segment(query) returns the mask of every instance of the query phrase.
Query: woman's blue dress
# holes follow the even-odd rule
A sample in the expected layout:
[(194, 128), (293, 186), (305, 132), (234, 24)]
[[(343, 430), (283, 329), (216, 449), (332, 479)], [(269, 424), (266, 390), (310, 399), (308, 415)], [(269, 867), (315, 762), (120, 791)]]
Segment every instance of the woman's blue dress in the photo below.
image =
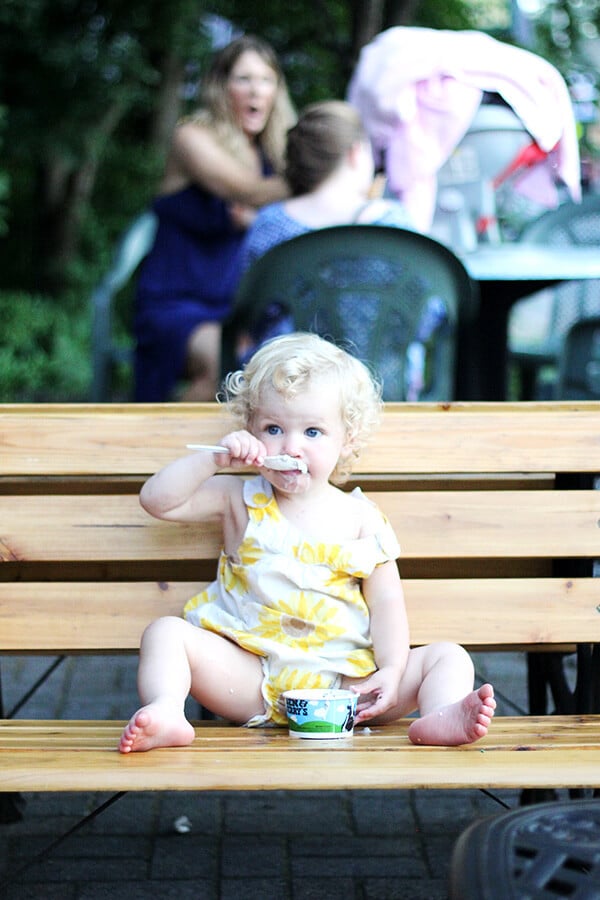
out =
[[(158, 402), (171, 400), (176, 384), (185, 377), (186, 347), (192, 331), (203, 322), (222, 321), (228, 313), (239, 277), (239, 258), (244, 232), (234, 226), (226, 202), (194, 184), (176, 193), (157, 197), (151, 205), (158, 218), (158, 229), (153, 247), (142, 266), (138, 280), (134, 322), (135, 348), (135, 400), (142, 402)], [(262, 169), (265, 175), (271, 174), (271, 169), (265, 162)]]

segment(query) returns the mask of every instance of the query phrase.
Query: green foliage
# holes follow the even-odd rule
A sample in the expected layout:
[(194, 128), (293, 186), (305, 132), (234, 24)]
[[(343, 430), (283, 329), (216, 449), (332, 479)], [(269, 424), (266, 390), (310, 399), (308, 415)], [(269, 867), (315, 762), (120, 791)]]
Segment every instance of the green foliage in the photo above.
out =
[(59, 154), (72, 163), (86, 156), (90, 149), (89, 144), (101, 140), (103, 118), (116, 108), (128, 108), (140, 101), (158, 83), (158, 74), (146, 59), (139, 39), (110, 8), (110, 3), (99, 5), (71, 0), (29, 0), (26, 6), (27, 16), (20, 15), (19, 3), (10, 4), (0, 42), (3, 78), (10, 100), (11, 121), (19, 131), (21, 144), (13, 149), (21, 155), (26, 148), (35, 160), (51, 153)]
[(0, 314), (3, 338), (0, 347), (0, 402), (75, 402), (87, 399), (91, 375), (89, 345), (89, 316), (86, 311), (72, 311), (58, 305), (47, 298), (19, 293), (0, 293)]
[(540, 12), (535, 23), (535, 31), (536, 51), (554, 63), (564, 73), (572, 63), (574, 51), (579, 49), (582, 36), (580, 26), (582, 20), (593, 20), (596, 3), (592, 6), (584, 0), (574, 3), (570, 0), (551, 0)]
[(417, 9), (414, 24), (425, 27), (449, 29), (466, 29), (474, 27), (473, 18), (472, 2), (466, 3), (461, 0), (447, 0), (443, 5), (437, 0), (422, 0)]
[[(6, 216), (7, 218), (7, 208), (6, 203), (9, 194), (10, 178), (8, 172), (0, 168), (0, 236), (5, 234), (7, 229)], [(4, 143), (4, 134), (6, 126), (6, 108), (0, 105), (0, 150)]]
[(344, 96), (353, 63), (351, 51), (352, 4), (343, 0), (307, 4), (302, 0), (287, 0), (285, 7), (277, 0), (264, 0), (260, 3), (246, 3), (239, 0), (222, 0), (217, 6), (221, 15), (229, 19), (241, 30), (259, 34), (274, 46), (281, 60), (292, 97), (298, 108), (317, 100)]
[(80, 251), (76, 263), (70, 267), (69, 276), (71, 291), (88, 297), (95, 285), (110, 267), (115, 248), (115, 243), (131, 222), (141, 211), (149, 206), (163, 167), (163, 159), (153, 146), (143, 142), (133, 143), (118, 135), (107, 148), (105, 164), (99, 172), (93, 199), (93, 205), (87, 206), (81, 227), (80, 240)]

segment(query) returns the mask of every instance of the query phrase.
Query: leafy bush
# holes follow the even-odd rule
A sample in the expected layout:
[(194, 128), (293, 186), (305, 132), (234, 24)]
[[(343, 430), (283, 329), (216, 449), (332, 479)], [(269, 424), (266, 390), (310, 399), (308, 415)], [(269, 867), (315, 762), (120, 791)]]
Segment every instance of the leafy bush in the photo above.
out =
[(45, 297), (13, 292), (0, 293), (0, 315), (2, 322), (2, 339), (0, 345), (0, 402), (82, 402), (88, 398), (91, 375), (90, 349), (90, 319), (87, 310), (73, 310)]

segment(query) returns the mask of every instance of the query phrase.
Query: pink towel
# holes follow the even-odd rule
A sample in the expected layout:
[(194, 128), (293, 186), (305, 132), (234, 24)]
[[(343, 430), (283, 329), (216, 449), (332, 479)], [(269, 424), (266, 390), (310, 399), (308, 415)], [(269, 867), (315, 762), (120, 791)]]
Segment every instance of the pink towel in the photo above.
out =
[(514, 189), (548, 208), (558, 204), (557, 182), (562, 181), (575, 201), (581, 197), (579, 153), (573, 109), (566, 84), (557, 69), (542, 58), (528, 51), (501, 42), (481, 32), (439, 30), (423, 28), (395, 27), (383, 32), (363, 49), (348, 89), (348, 100), (359, 110), (376, 152), (385, 151), (387, 174), (391, 190), (400, 196), (418, 228), (427, 231), (431, 224), (435, 206), (436, 174), (467, 131), (485, 91), (498, 93), (513, 110), (537, 144), (550, 155), (518, 179)]

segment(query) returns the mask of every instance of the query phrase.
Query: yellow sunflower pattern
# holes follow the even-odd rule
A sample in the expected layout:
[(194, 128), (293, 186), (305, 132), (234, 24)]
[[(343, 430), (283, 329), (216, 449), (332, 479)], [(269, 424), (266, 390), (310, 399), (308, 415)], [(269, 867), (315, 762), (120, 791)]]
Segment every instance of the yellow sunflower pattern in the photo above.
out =
[(363, 677), (375, 670), (375, 664), (369, 632), (369, 613), (361, 588), (361, 580), (369, 576), (376, 566), (398, 555), (399, 549), (393, 532), (382, 516), (381, 533), (367, 538), (340, 542), (311, 541), (281, 515), (270, 484), (260, 476), (244, 482), (244, 498), (248, 511), (248, 523), (243, 540), (233, 559), (222, 553), (216, 581), (185, 604), (184, 615), (192, 623), (223, 635), (249, 651), (263, 658), (265, 714), (250, 720), (252, 725), (270, 721), (283, 722), (284, 718), (277, 705), (282, 691), (298, 687), (330, 687), (343, 676)]
[(344, 634), (347, 626), (338, 609), (327, 603), (326, 598), (315, 594), (301, 591), (293, 594), (286, 600), (280, 599), (274, 607), (263, 607), (259, 614), (259, 622), (254, 630), (256, 634), (270, 640), (278, 641), (291, 647), (297, 647), (306, 652), (313, 648), (323, 648), (327, 642)]
[(255, 522), (260, 522), (267, 518), (275, 522), (281, 522), (282, 518), (281, 514), (277, 505), (272, 503), (272, 496), (264, 491), (257, 491), (252, 496), (252, 505), (248, 507), (249, 518)]
[(341, 599), (347, 604), (355, 606), (362, 611), (366, 611), (366, 604), (361, 590), (360, 581), (355, 577), (349, 577), (347, 573), (342, 571), (333, 571), (323, 584), (327, 590)]
[(372, 649), (359, 649), (349, 652), (347, 662), (353, 671), (349, 673), (354, 677), (366, 677), (375, 670), (374, 655)]
[(308, 565), (322, 565), (347, 571), (351, 564), (351, 558), (350, 551), (345, 551), (340, 545), (321, 542), (313, 544), (306, 542), (302, 542), (301, 544), (293, 548), (295, 557), (300, 561)]

